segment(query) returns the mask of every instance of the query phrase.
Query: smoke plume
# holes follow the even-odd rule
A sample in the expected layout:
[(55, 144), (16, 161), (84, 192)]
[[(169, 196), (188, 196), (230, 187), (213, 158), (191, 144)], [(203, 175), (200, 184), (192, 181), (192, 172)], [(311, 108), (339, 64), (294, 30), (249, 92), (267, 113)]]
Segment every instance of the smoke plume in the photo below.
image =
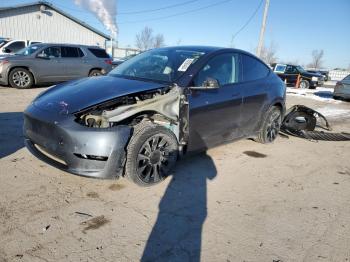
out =
[(118, 28), (116, 23), (117, 7), (116, 0), (74, 0), (75, 4), (76, 4), (83, 7), (96, 15), (99, 20), (103, 23), (107, 30), (111, 33), (114, 38), (117, 36)]

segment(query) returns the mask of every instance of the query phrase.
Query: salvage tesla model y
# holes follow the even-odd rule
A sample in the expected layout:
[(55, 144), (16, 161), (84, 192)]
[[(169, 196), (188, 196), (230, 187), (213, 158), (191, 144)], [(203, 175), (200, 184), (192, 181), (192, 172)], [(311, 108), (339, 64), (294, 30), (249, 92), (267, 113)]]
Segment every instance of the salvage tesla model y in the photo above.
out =
[(24, 115), (24, 134), (27, 147), (33, 154), (55, 166), (72, 173), (89, 177), (110, 178), (125, 176), (139, 185), (146, 186), (160, 182), (168, 175), (180, 155), (201, 151), (222, 143), (242, 138), (252, 138), (261, 143), (273, 142), (278, 134), (285, 108), (285, 85), (270, 69), (265, 63), (247, 52), (235, 49), (211, 47), (189, 46), (185, 47), (171, 47), (151, 50), (141, 54), (123, 63), (106, 76), (86, 78), (57, 85), (40, 94), (27, 108)]

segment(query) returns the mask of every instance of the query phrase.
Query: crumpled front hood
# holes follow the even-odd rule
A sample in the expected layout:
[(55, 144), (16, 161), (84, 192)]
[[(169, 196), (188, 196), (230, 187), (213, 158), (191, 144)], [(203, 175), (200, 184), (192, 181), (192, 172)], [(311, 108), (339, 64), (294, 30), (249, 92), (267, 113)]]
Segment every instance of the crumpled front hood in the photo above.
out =
[(95, 77), (85, 78), (57, 85), (40, 94), (33, 102), (34, 106), (46, 111), (62, 114), (70, 114), (95, 105), (112, 99), (130, 94), (157, 89), (165, 86), (164, 84), (127, 79), (109, 76), (103, 76), (99, 77)]

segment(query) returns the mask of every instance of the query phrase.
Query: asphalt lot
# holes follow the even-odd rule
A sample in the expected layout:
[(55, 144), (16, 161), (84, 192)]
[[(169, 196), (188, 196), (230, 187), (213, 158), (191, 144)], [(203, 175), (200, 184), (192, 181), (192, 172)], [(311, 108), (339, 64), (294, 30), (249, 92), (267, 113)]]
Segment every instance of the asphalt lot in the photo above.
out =
[[(0, 87), (0, 261), (137, 261), (150, 259), (157, 261), (207, 261), (350, 261), (350, 142), (313, 142), (293, 137), (285, 138), (280, 137), (272, 145), (262, 145), (249, 140), (244, 140), (218, 147), (200, 155), (183, 160), (177, 166), (175, 174), (159, 185), (149, 188), (140, 188), (124, 179), (115, 181), (83, 178), (60, 171), (35, 158), (22, 146), (22, 112), (34, 97), (44, 89), (19, 90)], [(350, 103), (331, 100), (331, 89), (319, 88), (315, 91), (302, 92), (288, 89), (287, 105), (304, 104), (320, 111), (327, 116), (335, 131), (350, 132)]]

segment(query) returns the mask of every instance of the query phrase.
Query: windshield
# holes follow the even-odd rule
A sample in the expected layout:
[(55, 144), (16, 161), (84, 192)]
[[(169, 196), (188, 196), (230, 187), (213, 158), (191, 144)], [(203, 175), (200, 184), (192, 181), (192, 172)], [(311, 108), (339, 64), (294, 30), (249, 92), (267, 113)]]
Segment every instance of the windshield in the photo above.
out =
[(299, 72), (306, 72), (306, 71), (303, 67), (299, 66), (296, 66), (296, 68), (297, 68)]
[(27, 47), (22, 49), (15, 53), (17, 55), (21, 55), (28, 56), (36, 52), (39, 48), (39, 46), (35, 45), (31, 45)]
[(173, 82), (177, 79), (194, 63), (204, 54), (204, 52), (176, 49), (156, 49), (138, 55), (124, 62), (109, 73), (109, 75), (121, 77), (130, 78), (160, 82)]

